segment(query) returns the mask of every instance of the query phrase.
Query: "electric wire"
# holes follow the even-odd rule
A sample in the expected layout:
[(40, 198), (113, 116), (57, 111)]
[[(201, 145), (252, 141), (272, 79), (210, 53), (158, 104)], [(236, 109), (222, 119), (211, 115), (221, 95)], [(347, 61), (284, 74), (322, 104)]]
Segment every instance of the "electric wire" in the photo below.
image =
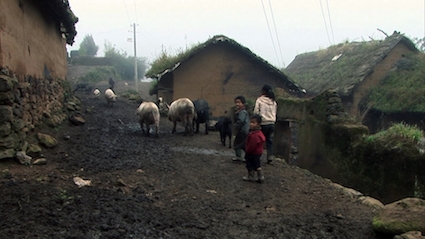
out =
[(268, 29), (272, 43), (275, 54), (276, 59), (279, 65), (280, 65), (279, 59), (277, 53), (274, 41), (270, 27), (269, 21), (268, 20), (266, 11), (264, 5), (263, 0), (261, 0), (262, 5), (263, 9), (267, 24)]
[(322, 4), (321, 0), (319, 0), (320, 5), (323, 19), (324, 21), (326, 32), (328, 40), (330, 44), (331, 45), (332, 45), (329, 35), (329, 33), (325, 17)]
[(135, 14), (136, 24), (138, 22), (137, 13), (136, 1), (135, 0), (133, 1), (134, 3), (134, 8)]
[(271, 4), (271, 0), (269, 0), (269, 6), (274, 27), (276, 38), (279, 49), (279, 51), (282, 63), (282, 67), (285, 67), (285, 63), (284, 63), (282, 51), (280, 43), (280, 41), (278, 33), (276, 26), (275, 20), (273, 12), (273, 9)]
[(126, 2), (126, 0), (124, 0), (124, 3), (127, 15), (129, 23), (130, 25), (131, 23), (131, 22), (128, 10)]
[(331, 16), (329, 8), (328, 0), (326, 0), (327, 9), (328, 13), (329, 23), (331, 31), (332, 36), (333, 44), (335, 44), (335, 40), (334, 36), (333, 27), (331, 19)]

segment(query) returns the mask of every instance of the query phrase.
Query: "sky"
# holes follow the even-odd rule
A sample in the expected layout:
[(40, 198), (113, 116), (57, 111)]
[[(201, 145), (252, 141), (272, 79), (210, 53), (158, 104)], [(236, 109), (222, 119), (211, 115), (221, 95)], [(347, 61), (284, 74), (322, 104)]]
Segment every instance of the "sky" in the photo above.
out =
[[(85, 36), (91, 35), (99, 49), (97, 56), (104, 56), (104, 43), (109, 43), (118, 50), (125, 52), (130, 56), (134, 56), (134, 45), (136, 45), (136, 56), (146, 58), (149, 65), (164, 51), (172, 55), (204, 42), (216, 35), (224, 35), (234, 40), (271, 64), (279, 68), (284, 68), (299, 54), (324, 49), (332, 45), (348, 41), (364, 41), (385, 39), (385, 34), (391, 35), (395, 30), (412, 39), (425, 37), (425, 0), (231, 0), (69, 0), (70, 8), (79, 19), (76, 25), (77, 35), (72, 46), (67, 46), (68, 51), (77, 50)], [(134, 28), (136, 33), (134, 42)]]

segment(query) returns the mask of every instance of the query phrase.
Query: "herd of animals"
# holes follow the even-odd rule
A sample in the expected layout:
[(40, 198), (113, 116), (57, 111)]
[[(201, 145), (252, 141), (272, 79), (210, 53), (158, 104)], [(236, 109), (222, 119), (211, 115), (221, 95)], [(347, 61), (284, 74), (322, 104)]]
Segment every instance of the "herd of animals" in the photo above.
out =
[[(160, 97), (157, 102), (146, 101), (142, 102), (136, 110), (136, 114), (143, 134), (147, 136), (151, 135), (150, 129), (153, 128), (153, 136), (158, 137), (160, 118), (160, 108), (165, 110), (167, 113), (167, 118), (173, 122), (172, 134), (176, 132), (177, 122), (181, 122), (185, 129), (184, 131), (184, 135), (198, 133), (199, 131), (200, 124), (205, 124), (205, 134), (208, 134), (211, 111), (208, 102), (204, 99), (198, 99), (193, 101), (188, 98), (178, 98), (169, 105), (161, 100), (163, 99)], [(214, 127), (220, 134), (220, 140), (224, 147), (226, 144), (226, 140), (228, 140), (229, 148), (231, 148), (232, 126), (232, 120), (226, 116), (222, 116), (217, 119), (217, 122)], [(117, 97), (112, 88), (107, 88), (104, 93), (104, 96), (106, 100), (107, 106), (112, 107)], [(77, 84), (74, 91), (81, 90), (87, 93), (92, 92), (96, 98), (99, 98), (101, 93), (97, 87), (93, 92), (89, 85)]]

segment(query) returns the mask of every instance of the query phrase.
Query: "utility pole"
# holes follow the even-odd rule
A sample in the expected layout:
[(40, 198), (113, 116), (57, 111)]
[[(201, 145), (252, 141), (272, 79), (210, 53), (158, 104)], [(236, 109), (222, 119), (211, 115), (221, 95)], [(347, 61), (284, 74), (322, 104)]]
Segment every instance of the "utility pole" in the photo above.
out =
[(134, 72), (135, 86), (137, 93), (138, 91), (138, 77), (137, 62), (136, 45), (136, 25), (135, 23), (131, 26), (133, 26), (134, 42)]

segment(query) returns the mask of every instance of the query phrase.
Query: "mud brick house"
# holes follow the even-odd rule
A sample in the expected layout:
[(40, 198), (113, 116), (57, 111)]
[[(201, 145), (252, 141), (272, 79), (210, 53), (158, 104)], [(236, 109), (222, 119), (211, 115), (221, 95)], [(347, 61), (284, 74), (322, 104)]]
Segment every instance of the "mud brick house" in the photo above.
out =
[(41, 122), (47, 121), (53, 124), (62, 121), (66, 117), (61, 114), (64, 102), (64, 88), (67, 69), (67, 59), (66, 44), (72, 44), (76, 35), (75, 24), (78, 20), (71, 11), (67, 0), (1, 0), (0, 5), (0, 142), (0, 159), (14, 157), (16, 151), (24, 150), (28, 146), (27, 133), (31, 131)]
[(162, 97), (164, 101), (169, 103), (178, 98), (185, 97), (195, 100), (199, 98), (204, 98), (209, 102), (213, 116), (218, 116), (222, 115), (234, 105), (233, 101), (235, 96), (242, 95), (249, 100), (253, 101), (260, 95), (260, 90), (264, 84), (268, 84), (275, 88), (283, 88), (287, 94), (298, 95), (302, 95), (303, 89), (297, 84), (287, 77), (284, 73), (253, 53), (247, 48), (242, 46), (234, 40), (222, 35), (218, 35), (192, 49), (184, 57), (173, 63), (168, 67), (157, 72), (153, 72), (149, 71), (145, 76), (158, 79), (157, 87), (154, 92), (158, 97)]
[[(364, 124), (368, 126), (371, 132), (377, 131), (381, 116), (387, 113), (377, 109), (376, 104), (370, 101), (370, 95), (372, 90), (382, 84), (387, 76), (402, 62), (406, 60), (409, 56), (418, 52), (414, 43), (402, 34), (395, 32), (382, 40), (376, 40), (360, 42), (348, 42), (335, 45), (323, 50), (301, 54), (297, 56), (288, 66), (285, 70), (285, 73), (301, 85), (306, 88), (308, 96), (312, 97), (320, 94), (330, 89), (338, 93), (341, 98), (342, 104), (348, 115), (360, 121)], [(396, 111), (402, 111), (402, 109), (392, 109)], [(378, 102), (382, 99), (376, 99)]]

